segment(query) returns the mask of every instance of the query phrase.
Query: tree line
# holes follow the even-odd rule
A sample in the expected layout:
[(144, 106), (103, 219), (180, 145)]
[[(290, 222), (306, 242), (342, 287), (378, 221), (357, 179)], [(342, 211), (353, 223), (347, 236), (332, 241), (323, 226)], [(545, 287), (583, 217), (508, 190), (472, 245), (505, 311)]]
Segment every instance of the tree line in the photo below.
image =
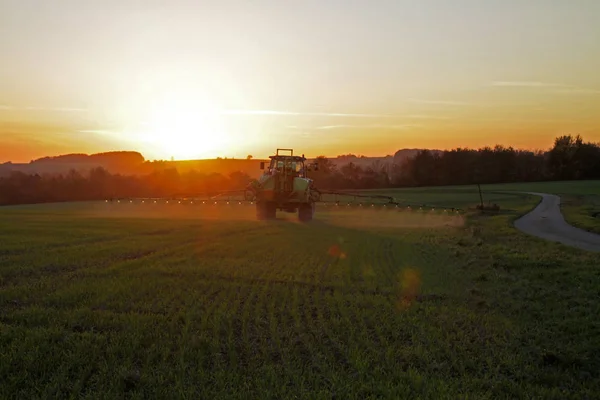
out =
[[(585, 141), (579, 136), (566, 135), (557, 137), (552, 148), (547, 151), (525, 151), (499, 145), (475, 150), (459, 148), (446, 151), (436, 151), (422, 150), (398, 163), (389, 164), (376, 161), (367, 167), (361, 167), (351, 162), (337, 167), (333, 161), (325, 157), (318, 157), (318, 170), (310, 172), (310, 176), (320, 189), (375, 189), (379, 188), (498, 183), (561, 180), (600, 179), (600, 144)], [(216, 173), (204, 174), (193, 171), (179, 173), (176, 168), (161, 169), (145, 175), (130, 175), (112, 174), (102, 167), (92, 168), (86, 175), (73, 170), (66, 174), (41, 175), (13, 172), (8, 176), (0, 178), (0, 205), (29, 204), (51, 202), (99, 200), (110, 198), (129, 197), (165, 197), (198, 193), (217, 193), (222, 191), (243, 189), (251, 179), (245, 172), (236, 172), (226, 175)]]
[(580, 136), (565, 135), (556, 138), (553, 147), (547, 151), (526, 151), (500, 145), (476, 149), (460, 148), (444, 151), (419, 150), (414, 156), (390, 165), (377, 162), (366, 168), (350, 163), (337, 168), (331, 161), (324, 157), (319, 157), (319, 170), (313, 174), (317, 186), (333, 189), (365, 189), (395, 187), (439, 186), (452, 185), (483, 184), (561, 180), (575, 180), (600, 179), (600, 144), (587, 142)]
[(158, 170), (146, 175), (130, 175), (112, 174), (103, 167), (93, 168), (85, 175), (73, 170), (66, 174), (26, 174), (22, 172), (12, 172), (9, 176), (0, 178), (0, 205), (31, 204), (53, 202), (80, 201), (87, 201), (131, 197), (160, 197), (183, 196), (198, 193), (212, 193), (216, 194), (222, 191), (244, 188), (251, 179), (247, 174), (240, 172), (235, 172), (226, 176), (217, 173), (211, 174), (203, 174), (193, 171), (181, 174), (174, 168)]

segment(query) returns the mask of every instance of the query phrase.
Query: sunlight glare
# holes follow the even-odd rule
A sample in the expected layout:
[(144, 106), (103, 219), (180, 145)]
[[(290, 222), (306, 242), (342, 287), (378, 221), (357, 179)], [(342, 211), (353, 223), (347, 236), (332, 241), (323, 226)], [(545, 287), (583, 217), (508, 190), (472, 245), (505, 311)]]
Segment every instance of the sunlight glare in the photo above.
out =
[(142, 124), (143, 128), (139, 138), (146, 144), (167, 157), (172, 157), (178, 160), (209, 157), (216, 157), (218, 153), (226, 151), (231, 141), (218, 110), (205, 101), (200, 101), (180, 94), (176, 96), (171, 96), (153, 107)]

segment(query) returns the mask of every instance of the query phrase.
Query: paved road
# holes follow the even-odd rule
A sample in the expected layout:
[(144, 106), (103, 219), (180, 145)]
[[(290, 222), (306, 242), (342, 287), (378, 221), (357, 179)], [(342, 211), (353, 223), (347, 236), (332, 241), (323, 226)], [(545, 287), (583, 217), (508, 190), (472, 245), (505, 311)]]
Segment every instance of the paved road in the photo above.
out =
[(579, 248), (584, 250), (600, 252), (600, 235), (588, 232), (570, 225), (565, 221), (559, 208), (560, 202), (560, 197), (552, 194), (529, 192), (528, 194), (536, 195), (542, 197), (542, 201), (534, 210), (522, 217), (515, 222), (515, 227), (525, 233), (552, 241)]

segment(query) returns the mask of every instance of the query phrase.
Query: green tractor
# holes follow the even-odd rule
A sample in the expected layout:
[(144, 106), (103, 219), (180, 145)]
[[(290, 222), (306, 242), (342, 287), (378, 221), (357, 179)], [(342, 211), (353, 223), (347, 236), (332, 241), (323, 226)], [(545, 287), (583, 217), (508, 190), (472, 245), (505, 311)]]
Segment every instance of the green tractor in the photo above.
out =
[(312, 220), (315, 212), (315, 203), (320, 200), (320, 195), (313, 185), (313, 180), (307, 176), (307, 172), (318, 169), (317, 164), (309, 164), (304, 156), (295, 156), (292, 149), (277, 149), (276, 155), (270, 156), (270, 165), (266, 167), (265, 162), (261, 162), (261, 169), (265, 171), (260, 178), (251, 182), (248, 188), (248, 195), (256, 202), (256, 214), (258, 219), (275, 219), (277, 210), (292, 213), (298, 212), (299, 221), (307, 222)]

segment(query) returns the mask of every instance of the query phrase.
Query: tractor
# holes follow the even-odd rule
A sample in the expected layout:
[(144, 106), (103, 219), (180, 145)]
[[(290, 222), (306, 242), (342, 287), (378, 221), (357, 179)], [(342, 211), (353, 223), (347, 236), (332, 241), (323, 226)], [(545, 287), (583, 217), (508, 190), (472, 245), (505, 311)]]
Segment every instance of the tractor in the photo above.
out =
[(251, 196), (255, 202), (257, 219), (275, 219), (277, 210), (292, 213), (298, 212), (299, 221), (307, 222), (312, 220), (315, 212), (315, 204), (320, 198), (320, 193), (313, 187), (313, 180), (309, 178), (307, 173), (312, 170), (318, 170), (318, 164), (309, 164), (304, 156), (293, 155), (293, 149), (277, 149), (276, 154), (269, 157), (271, 161), (267, 167), (263, 161), (259, 166), (264, 172), (258, 179), (251, 182), (247, 188), (248, 192), (246, 197)]
[(275, 219), (278, 210), (290, 213), (298, 213), (299, 220), (303, 222), (313, 221), (317, 202), (327, 207), (329, 203), (339, 210), (343, 204), (345, 210), (354, 205), (359, 205), (353, 210), (372, 210), (391, 209), (411, 211), (415, 209), (421, 211), (428, 207), (433, 211), (441, 208), (444, 213), (451, 212), (459, 214), (460, 210), (453, 207), (429, 206), (422, 204), (401, 203), (391, 196), (372, 192), (355, 193), (345, 190), (332, 191), (317, 188), (307, 172), (319, 170), (318, 162), (308, 163), (304, 155), (300, 156), (294, 155), (293, 149), (277, 149), (276, 154), (271, 156), (269, 166), (264, 162), (260, 162), (260, 169), (264, 171), (258, 179), (254, 179), (239, 189), (226, 191), (206, 193), (185, 193), (173, 194), (167, 197), (149, 198), (118, 198), (116, 203), (163, 204), (196, 205), (203, 206), (223, 204), (230, 206), (246, 204), (255, 205), (256, 209), (256, 215), (259, 220)]

